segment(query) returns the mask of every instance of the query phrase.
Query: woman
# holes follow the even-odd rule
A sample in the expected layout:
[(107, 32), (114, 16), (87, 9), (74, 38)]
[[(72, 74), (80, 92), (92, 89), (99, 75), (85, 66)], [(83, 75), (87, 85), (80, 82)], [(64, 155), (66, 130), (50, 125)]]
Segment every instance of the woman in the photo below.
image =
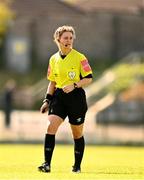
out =
[(87, 106), (85, 94), (84, 90), (81, 88), (91, 83), (92, 79), (92, 71), (87, 59), (84, 55), (73, 49), (73, 42), (75, 38), (75, 32), (73, 27), (69, 26), (62, 26), (57, 29), (54, 34), (54, 40), (58, 47), (59, 51), (50, 58), (47, 77), (50, 82), (48, 86), (46, 95), (40, 110), (43, 113), (48, 111), (48, 116), (49, 124), (47, 129), (47, 133), (45, 136), (44, 151), (45, 161), (42, 165), (37, 168), (43, 172), (51, 172), (51, 160), (53, 152), (55, 145), (55, 135), (59, 127), (67, 116), (68, 116), (69, 121), (74, 141), (74, 154), (75, 160), (74, 164), (72, 168), (72, 172), (81, 172), (81, 163), (83, 156), (85, 144), (83, 134), (83, 129), (86, 111), (87, 111)]

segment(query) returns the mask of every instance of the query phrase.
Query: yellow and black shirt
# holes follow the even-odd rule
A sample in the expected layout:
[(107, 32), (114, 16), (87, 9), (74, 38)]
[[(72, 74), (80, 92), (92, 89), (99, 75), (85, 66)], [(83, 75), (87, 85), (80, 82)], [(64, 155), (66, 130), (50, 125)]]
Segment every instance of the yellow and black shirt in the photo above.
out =
[(59, 88), (63, 88), (64, 86), (72, 84), (78, 82), (80, 79), (80, 77), (85, 77), (93, 73), (87, 59), (84, 55), (73, 49), (70, 52), (63, 60), (59, 52), (55, 53), (50, 59), (48, 68), (48, 72), (47, 76), (48, 80), (57, 82), (56, 83), (56, 87)]

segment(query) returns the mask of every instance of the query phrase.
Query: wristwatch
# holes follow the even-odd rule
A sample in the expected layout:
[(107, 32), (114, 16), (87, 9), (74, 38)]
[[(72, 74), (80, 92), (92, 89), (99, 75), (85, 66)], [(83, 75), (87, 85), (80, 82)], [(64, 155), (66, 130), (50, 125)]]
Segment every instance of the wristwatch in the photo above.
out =
[(78, 88), (78, 86), (75, 82), (74, 84), (74, 88)]

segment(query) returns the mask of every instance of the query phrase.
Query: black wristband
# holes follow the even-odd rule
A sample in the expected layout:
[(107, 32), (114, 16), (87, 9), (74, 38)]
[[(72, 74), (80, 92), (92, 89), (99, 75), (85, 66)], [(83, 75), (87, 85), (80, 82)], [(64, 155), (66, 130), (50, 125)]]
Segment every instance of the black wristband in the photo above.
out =
[(50, 100), (51, 101), (53, 97), (52, 95), (47, 93), (45, 96), (44, 101), (43, 99), (43, 103), (47, 102), (49, 105)]
[(53, 96), (52, 95), (47, 93), (45, 96), (45, 100), (46, 99), (50, 101), (52, 100)]

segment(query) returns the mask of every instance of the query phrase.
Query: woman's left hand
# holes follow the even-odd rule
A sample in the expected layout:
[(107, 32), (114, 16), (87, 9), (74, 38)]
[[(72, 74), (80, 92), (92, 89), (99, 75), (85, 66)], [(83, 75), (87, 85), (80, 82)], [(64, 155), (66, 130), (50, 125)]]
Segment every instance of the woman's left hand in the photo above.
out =
[(74, 89), (74, 84), (69, 85), (65, 86), (62, 88), (65, 93), (68, 93), (74, 90), (75, 88)]

